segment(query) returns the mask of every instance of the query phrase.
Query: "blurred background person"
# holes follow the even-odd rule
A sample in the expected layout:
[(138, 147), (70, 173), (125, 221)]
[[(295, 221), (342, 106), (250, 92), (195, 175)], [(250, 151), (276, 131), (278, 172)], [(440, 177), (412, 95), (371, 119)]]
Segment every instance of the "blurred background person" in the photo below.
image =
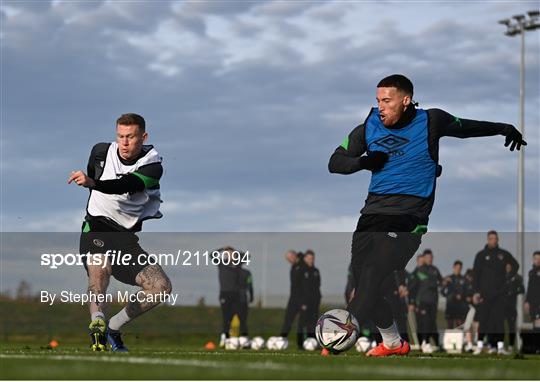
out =
[(465, 337), (466, 342), (465, 349), (466, 352), (473, 352), (474, 348), (474, 344), (477, 340), (478, 334), (478, 325), (477, 310), (473, 303), (474, 288), (473, 283), (473, 279), (474, 273), (472, 268), (468, 268), (465, 273), (466, 287), (466, 300), (468, 304), (468, 312), (466, 316), (464, 327)]
[(504, 289), (507, 276), (506, 265), (511, 263), (511, 275), (515, 274), (520, 266), (512, 255), (507, 251), (499, 247), (499, 238), (497, 232), (492, 230), (487, 233), (487, 243), (483, 250), (479, 251), (475, 257), (473, 269), (474, 271), (474, 292), (473, 300), (476, 305), (478, 310), (479, 330), (479, 337), (475, 354), (479, 354), (483, 351), (484, 341), (486, 337), (489, 345), (489, 353), (507, 354), (504, 348), (504, 330), (505, 302)]
[(303, 253), (292, 250), (288, 250), (284, 255), (287, 262), (291, 265), (290, 272), (290, 292), (280, 336), (287, 338), (290, 332), (294, 320), (299, 313), (301, 308), (301, 285), (305, 264), (303, 260)]
[(220, 338), (219, 346), (224, 348), (226, 338), (229, 338), (229, 333), (232, 320), (235, 314), (238, 314), (240, 301), (240, 287), (237, 266), (232, 265), (231, 257), (235, 249), (231, 247), (226, 247), (216, 250), (221, 252), (221, 260), (218, 265), (218, 276), (220, 289), (219, 298), (222, 314), (222, 332)]
[(524, 307), (526, 312), (529, 313), (534, 328), (540, 332), (540, 251), (535, 251), (533, 254), (533, 266), (528, 275), (528, 281), (527, 292)]
[(303, 349), (303, 342), (307, 337), (315, 338), (315, 327), (318, 319), (321, 296), (320, 288), (321, 284), (320, 272), (315, 266), (315, 255), (314, 251), (309, 249), (305, 253), (303, 257), (304, 266), (302, 269), (302, 275), (300, 285), (300, 312), (298, 320), (297, 343), (299, 349)]
[(248, 337), (248, 326), (247, 322), (248, 320), (249, 304), (253, 302), (254, 297), (253, 288), (253, 281), (251, 272), (243, 267), (241, 262), (238, 266), (239, 286), (239, 303), (238, 316), (240, 323), (240, 336)]
[(508, 328), (510, 352), (515, 344), (516, 334), (517, 304), (517, 296), (524, 293), (524, 289), (523, 278), (512, 270), (512, 264), (507, 263), (505, 268), (506, 272), (506, 277), (504, 289), (505, 307), (504, 321)]
[(432, 339), (437, 348), (439, 348), (439, 335), (437, 325), (438, 299), (438, 289), (442, 281), (442, 277), (438, 269), (433, 264), (433, 252), (429, 249), (425, 249), (422, 254), (421, 266), (417, 267), (411, 276), (411, 283), (410, 290), (413, 304), (415, 305), (415, 309), (418, 326), (418, 335), (423, 353), (432, 353), (434, 350), (430, 343)]
[(463, 264), (459, 259), (453, 263), (453, 273), (445, 278), (443, 281), (443, 286), (441, 291), (442, 295), (446, 297), (446, 302), (445, 317), (447, 321), (447, 327), (450, 329), (456, 328), (464, 323), (469, 307), (467, 300), (467, 283), (465, 276), (461, 275)]

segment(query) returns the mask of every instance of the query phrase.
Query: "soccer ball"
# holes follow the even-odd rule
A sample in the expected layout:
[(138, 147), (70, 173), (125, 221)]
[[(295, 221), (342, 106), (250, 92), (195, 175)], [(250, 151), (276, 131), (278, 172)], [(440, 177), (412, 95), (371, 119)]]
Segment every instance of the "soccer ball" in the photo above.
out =
[(267, 341), (266, 345), (268, 350), (283, 350), (288, 348), (288, 342), (287, 338), (278, 336), (280, 337), (270, 337)]
[(340, 309), (333, 309), (323, 314), (317, 322), (316, 329), (316, 335), (318, 343), (324, 348), (333, 352), (338, 353), (350, 349), (356, 342), (359, 331), (359, 326), (357, 320), (347, 311)]
[(238, 342), (239, 348), (244, 349), (249, 349), (251, 344), (251, 343), (248, 337), (246, 336), (241, 336), (238, 338)]
[(308, 351), (313, 351), (317, 349), (318, 347), (318, 343), (316, 339), (311, 337), (307, 338), (306, 338), (303, 343), (303, 348)]
[(357, 341), (355, 346), (357, 351), (363, 353), (367, 352), (371, 347), (371, 343), (369, 339), (366, 337), (359, 337)]
[(230, 337), (225, 340), (225, 349), (228, 350), (237, 350), (239, 347), (239, 338), (237, 337)]
[(259, 350), (264, 348), (265, 344), (265, 340), (261, 337), (260, 336), (252, 338), (251, 343), (251, 349), (255, 350)]

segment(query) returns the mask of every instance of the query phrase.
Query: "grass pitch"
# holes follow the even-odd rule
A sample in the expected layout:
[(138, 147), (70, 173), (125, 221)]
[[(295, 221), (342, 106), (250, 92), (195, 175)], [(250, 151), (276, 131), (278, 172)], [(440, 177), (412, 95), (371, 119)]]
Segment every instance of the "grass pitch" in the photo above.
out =
[[(430, 357), (414, 352), (407, 357), (378, 359), (367, 358), (353, 349), (343, 354), (323, 357), (318, 352), (296, 351), (294, 335), (289, 340), (291, 349), (282, 352), (242, 350), (236, 351), (204, 350), (203, 345), (210, 340), (217, 341), (220, 330), (220, 310), (216, 307), (158, 307), (123, 328), (124, 340), (131, 351), (126, 354), (89, 352), (88, 313), (86, 308), (73, 304), (59, 304), (50, 307), (35, 301), (0, 301), (0, 379), (30, 379), (97, 380), (120, 379), (132, 380), (175, 379), (381, 379), (389, 380), (406, 379), (540, 379), (540, 356), (525, 356), (523, 360), (507, 356), (434, 355)], [(252, 335), (271, 336), (279, 332), (284, 310), (256, 308), (250, 311), (249, 322)], [(53, 338), (60, 344), (54, 350), (46, 347)], [(112, 306), (112, 311), (117, 311), (121, 306)]]
[(540, 379), (540, 356), (526, 356), (522, 359), (515, 359), (510, 356), (500, 357), (496, 356), (442, 355), (427, 356), (413, 353), (407, 357), (395, 357), (380, 359), (367, 358), (353, 349), (343, 354), (323, 357), (317, 352), (290, 350), (279, 352), (242, 350), (236, 351), (204, 350), (196, 346), (185, 347), (161, 346), (132, 348), (128, 354), (106, 353), (91, 353), (86, 345), (64, 347), (60, 346), (54, 350), (32, 346), (16, 346), (3, 344), (0, 353), (0, 374), (2, 379), (211, 379), (404, 379)]

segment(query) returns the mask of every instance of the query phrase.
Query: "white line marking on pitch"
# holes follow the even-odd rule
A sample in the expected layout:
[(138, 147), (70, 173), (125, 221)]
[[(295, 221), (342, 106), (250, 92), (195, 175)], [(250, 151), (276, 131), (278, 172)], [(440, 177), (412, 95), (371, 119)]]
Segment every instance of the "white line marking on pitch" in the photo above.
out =
[[(187, 359), (172, 359), (126, 356), (98, 356), (48, 355), (0, 354), (0, 359), (29, 359), (63, 361), (78, 361), (137, 364), (144, 364), (176, 366), (190, 366), (197, 367), (218, 368), (222, 370), (230, 371), (231, 362)], [(371, 375), (377, 375), (399, 377), (452, 378), (466, 378), (470, 376), (467, 368), (436, 369), (420, 368), (401, 368), (403, 367), (390, 368), (389, 365), (367, 365), (353, 364), (348, 366), (336, 365), (340, 370), (349, 374), (354, 374), (367, 373)], [(331, 370), (321, 365), (313, 366), (288, 365), (272, 362), (274, 361), (266, 361), (264, 362), (237, 362), (236, 365), (243, 369), (261, 370), (292, 371), (329, 372)], [(483, 378), (497, 377), (502, 378), (501, 371), (496, 369), (483, 370)], [(354, 362), (352, 358), (350, 362)]]

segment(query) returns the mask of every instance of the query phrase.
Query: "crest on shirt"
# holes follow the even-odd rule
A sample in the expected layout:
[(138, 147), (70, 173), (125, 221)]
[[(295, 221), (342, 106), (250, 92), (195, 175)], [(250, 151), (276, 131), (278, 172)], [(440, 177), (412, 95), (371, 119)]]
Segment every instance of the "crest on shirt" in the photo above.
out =
[(504, 257), (502, 253), (499, 253), (497, 257), (498, 257), (498, 259), (502, 261)]
[(102, 240), (98, 239), (93, 239), (93, 244), (97, 246), (98, 247), (102, 247), (104, 246), (104, 242)]

